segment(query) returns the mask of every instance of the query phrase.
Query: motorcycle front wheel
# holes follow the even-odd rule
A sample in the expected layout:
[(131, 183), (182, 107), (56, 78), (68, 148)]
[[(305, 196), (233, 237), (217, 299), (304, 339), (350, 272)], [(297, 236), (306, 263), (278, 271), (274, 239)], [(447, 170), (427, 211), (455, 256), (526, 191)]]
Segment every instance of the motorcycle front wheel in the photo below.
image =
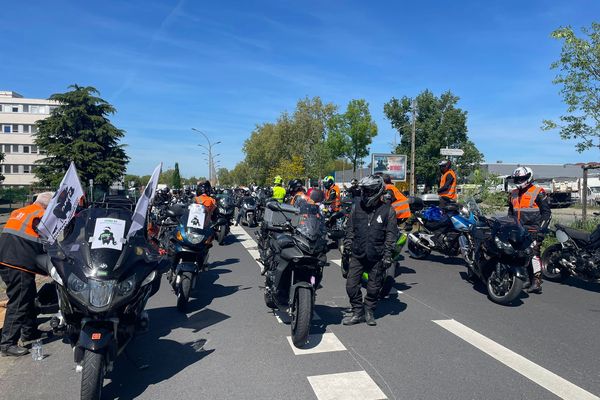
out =
[(496, 303), (504, 305), (509, 304), (515, 300), (520, 294), (523, 288), (523, 281), (508, 269), (504, 269), (499, 275), (495, 269), (487, 280), (487, 288), (489, 299)]
[(570, 274), (563, 268), (558, 264), (558, 260), (560, 256), (562, 250), (562, 246), (559, 242), (548, 247), (543, 253), (541, 257), (542, 265), (542, 273), (545, 278), (550, 281), (558, 282), (562, 282), (568, 278)]
[(104, 354), (99, 352), (94, 352), (86, 349), (82, 361), (81, 399), (82, 400), (99, 400), (101, 397), (101, 393), (103, 384), (105, 369), (105, 365)]
[(295, 347), (302, 348), (307, 342), (309, 334), (312, 314), (312, 291), (306, 287), (299, 287), (296, 292), (296, 295), (294, 301), (294, 308), (291, 327), (292, 341)]
[(221, 226), (219, 229), (217, 236), (217, 240), (219, 245), (223, 245), (226, 236), (226, 232), (227, 230), (225, 226)]
[(192, 282), (192, 272), (183, 272), (181, 275), (181, 280), (179, 284), (179, 288), (177, 296), (177, 309), (182, 312), (185, 312), (186, 310), (190, 295)]

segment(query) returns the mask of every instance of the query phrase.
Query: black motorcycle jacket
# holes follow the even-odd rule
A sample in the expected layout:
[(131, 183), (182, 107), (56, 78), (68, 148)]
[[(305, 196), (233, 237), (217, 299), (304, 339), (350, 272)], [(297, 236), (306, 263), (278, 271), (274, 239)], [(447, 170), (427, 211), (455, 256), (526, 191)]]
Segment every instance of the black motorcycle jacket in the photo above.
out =
[(395, 211), (390, 205), (380, 202), (372, 208), (367, 208), (363, 203), (359, 197), (353, 200), (352, 210), (349, 215), (347, 221), (346, 236), (343, 244), (352, 250), (352, 254), (358, 258), (365, 258), (371, 262), (376, 262), (391, 257), (398, 235)]

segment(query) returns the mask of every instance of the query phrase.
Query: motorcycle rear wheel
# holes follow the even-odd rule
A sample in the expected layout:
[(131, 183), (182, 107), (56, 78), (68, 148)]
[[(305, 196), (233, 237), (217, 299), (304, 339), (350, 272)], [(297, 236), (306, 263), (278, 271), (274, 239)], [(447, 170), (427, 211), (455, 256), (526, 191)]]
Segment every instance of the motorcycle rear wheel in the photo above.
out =
[(183, 272), (181, 275), (181, 280), (179, 285), (179, 289), (177, 297), (177, 309), (181, 312), (185, 312), (186, 310), (190, 295), (192, 282), (192, 272)]
[(416, 244), (410, 240), (409, 239), (407, 248), (409, 253), (412, 258), (421, 260), (427, 258), (430, 254), (430, 250), (423, 248), (423, 247)]
[[(498, 276), (494, 270), (487, 280), (487, 288), (488, 296), (492, 302), (504, 305), (510, 304), (519, 296), (523, 289), (523, 281), (520, 279), (510, 271), (506, 271), (502, 276)], [(501, 288), (500, 284), (509, 284), (508, 289), (504, 290)]]
[(293, 316), (291, 326), (292, 342), (297, 348), (301, 348), (307, 343), (310, 329), (312, 314), (312, 293), (310, 289), (305, 287), (299, 287), (296, 292)]
[(81, 400), (99, 400), (101, 397), (101, 393), (104, 379), (105, 369), (105, 365), (104, 354), (99, 352), (94, 352), (86, 349), (82, 361)]
[(562, 250), (562, 244), (557, 243), (548, 247), (543, 253), (541, 257), (542, 265), (542, 273), (545, 279), (555, 282), (562, 282), (567, 279), (571, 275), (563, 267), (554, 264), (558, 261), (555, 260), (558, 255)]
[(223, 245), (226, 235), (226, 228), (223, 226), (221, 226), (218, 232), (217, 236), (217, 240), (219, 245)]

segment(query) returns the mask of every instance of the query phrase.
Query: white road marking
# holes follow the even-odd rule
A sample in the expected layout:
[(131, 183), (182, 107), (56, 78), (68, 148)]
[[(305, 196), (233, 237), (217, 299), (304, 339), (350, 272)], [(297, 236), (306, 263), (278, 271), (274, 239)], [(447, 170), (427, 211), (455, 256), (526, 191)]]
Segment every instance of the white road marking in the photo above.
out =
[(309, 335), (308, 343), (301, 349), (294, 346), (290, 335), (287, 339), (295, 355), (303, 355), (347, 350), (345, 346), (341, 343), (334, 333), (324, 333), (322, 334)]
[(464, 325), (452, 319), (448, 320), (434, 320), (433, 322), (445, 329), (524, 376), (561, 398), (567, 400), (600, 400), (600, 398), (568, 381), (522, 356), (486, 337)]
[[(274, 310), (274, 315), (279, 323), (284, 324), (290, 324), (291, 322), (291, 317), (286, 313), (282, 311), (278, 310)], [(312, 322), (313, 321), (322, 321), (321, 317), (315, 312), (313, 312)]]
[(369, 375), (364, 371), (350, 372), (324, 375), (314, 376), (309, 376), (308, 379), (318, 400), (384, 400), (388, 398), (385, 395)]
[(333, 260), (329, 260), (329, 261), (334, 263), (338, 265), (339, 266), (343, 265), (342, 264), (342, 260), (340, 259), (331, 259)]

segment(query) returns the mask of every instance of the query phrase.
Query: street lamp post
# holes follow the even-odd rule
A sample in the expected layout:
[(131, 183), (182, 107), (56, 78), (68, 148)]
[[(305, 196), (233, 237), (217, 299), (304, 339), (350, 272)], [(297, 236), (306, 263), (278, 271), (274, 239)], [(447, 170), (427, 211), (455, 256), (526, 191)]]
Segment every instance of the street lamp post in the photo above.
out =
[(205, 148), (208, 152), (208, 161), (209, 177), (209, 181), (213, 184), (214, 184), (213, 179), (213, 172), (214, 168), (213, 161), (212, 150), (213, 146), (214, 146), (221, 143), (221, 141), (213, 142), (211, 142), (207, 134), (202, 131), (192, 127), (191, 129), (195, 132), (199, 133), (200, 134), (207, 140), (208, 146), (209, 147), (203, 146), (205, 145), (198, 144), (198, 146)]

